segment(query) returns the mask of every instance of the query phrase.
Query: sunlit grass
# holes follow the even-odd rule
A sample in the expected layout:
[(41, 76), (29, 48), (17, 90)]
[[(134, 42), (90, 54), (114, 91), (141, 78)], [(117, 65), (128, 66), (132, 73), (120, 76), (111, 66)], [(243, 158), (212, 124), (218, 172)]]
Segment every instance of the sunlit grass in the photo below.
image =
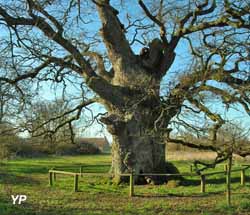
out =
[[(234, 214), (249, 214), (250, 208), (250, 187), (248, 182), (245, 187), (240, 185), (240, 172), (233, 173), (232, 188), (233, 188), (232, 207), (228, 208), (226, 204), (225, 193), (225, 175), (210, 176), (207, 180), (206, 194), (200, 193), (200, 181), (199, 177), (185, 177), (184, 183), (179, 184), (174, 182), (157, 186), (150, 185), (142, 186), (135, 186), (135, 197), (131, 198), (128, 197), (129, 188), (127, 184), (117, 185), (112, 184), (108, 177), (101, 177), (85, 176), (80, 178), (79, 185), (79, 192), (73, 192), (73, 186), (74, 178), (71, 176), (66, 176), (58, 175), (53, 187), (49, 187), (48, 182), (48, 170), (52, 168), (67, 170), (68, 171), (79, 172), (79, 168), (82, 164), (84, 172), (108, 172), (112, 158), (108, 155), (99, 155), (95, 156), (75, 156), (53, 157), (30, 159), (19, 159), (1, 163), (0, 170), (0, 215), (4, 215), (49, 214), (69, 214), (73, 215), (82, 214), (147, 214), (171, 214)], [(18, 194), (24, 194), (28, 196), (28, 200), (23, 205), (12, 205), (11, 195), (16, 195)], [(189, 172), (191, 161), (173, 161), (181, 172)], [(215, 171), (222, 170), (224, 166), (218, 166)], [(249, 175), (249, 169), (246, 174)]]

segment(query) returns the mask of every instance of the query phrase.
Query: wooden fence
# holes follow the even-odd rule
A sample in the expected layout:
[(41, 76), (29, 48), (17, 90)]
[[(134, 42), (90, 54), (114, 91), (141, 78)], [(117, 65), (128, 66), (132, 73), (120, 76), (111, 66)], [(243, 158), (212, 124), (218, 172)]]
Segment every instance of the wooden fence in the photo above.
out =
[[(133, 172), (131, 173), (121, 174), (121, 176), (129, 177), (130, 178), (129, 182), (130, 186), (129, 191), (129, 196), (132, 197), (135, 195), (134, 186), (134, 177), (137, 176), (183, 176), (200, 177), (200, 191), (201, 193), (205, 193), (206, 189), (206, 179), (210, 176), (220, 174), (226, 174), (228, 170), (223, 170), (225, 171), (217, 171), (206, 173), (199, 175), (192, 173), (175, 174), (155, 173), (134, 174)], [(79, 173), (57, 170), (53, 169), (49, 170), (49, 185), (52, 186), (54, 181), (56, 181), (58, 173), (59, 174), (67, 175), (75, 177), (74, 178), (74, 185), (73, 189), (76, 193), (78, 191), (78, 187), (79, 177), (86, 176), (112, 176), (112, 174), (106, 173), (91, 173), (83, 172), (83, 167), (80, 167), (80, 169)], [(241, 180), (240, 181), (241, 185), (245, 185), (246, 171), (250, 166), (250, 165), (241, 165), (244, 167), (231, 170), (231, 172), (240, 172), (240, 176)]]
[[(200, 177), (201, 177), (201, 192), (204, 193), (206, 189), (205, 190), (206, 186), (206, 178), (213, 175), (222, 174), (226, 174), (227, 172), (227, 170), (223, 170), (225, 171), (216, 171), (202, 174)], [(244, 186), (245, 185), (246, 171), (249, 167), (249, 166), (245, 167), (244, 167), (231, 170), (231, 172), (240, 172), (240, 176), (241, 180), (240, 179), (240, 184)], [(227, 182), (228, 184), (228, 181)]]

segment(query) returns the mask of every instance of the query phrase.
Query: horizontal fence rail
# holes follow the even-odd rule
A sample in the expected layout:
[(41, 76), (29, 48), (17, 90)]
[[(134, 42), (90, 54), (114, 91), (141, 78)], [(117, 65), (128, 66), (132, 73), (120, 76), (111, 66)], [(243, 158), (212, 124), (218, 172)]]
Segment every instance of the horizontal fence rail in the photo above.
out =
[[(206, 189), (206, 180), (209, 176), (221, 174), (226, 174), (228, 169), (224, 168), (227, 170), (221, 171), (216, 171), (212, 172), (204, 173), (200, 175), (193, 173), (182, 173), (178, 174), (160, 173), (145, 173), (139, 174), (132, 172), (133, 173), (128, 173), (120, 174), (120, 176), (130, 177), (129, 178), (129, 197), (133, 197), (135, 192), (134, 189), (135, 180), (133, 179), (137, 176), (185, 176), (196, 177), (200, 177), (201, 182), (200, 183), (200, 191), (201, 193), (205, 193)], [(78, 173), (66, 171), (57, 170), (53, 169), (49, 170), (49, 185), (51, 186), (53, 185), (53, 181), (56, 181), (57, 175), (60, 174), (72, 176), (74, 176), (74, 191), (77, 192), (78, 190), (79, 176), (83, 177), (84, 176), (107, 176), (111, 177), (114, 175), (110, 173), (101, 173), (83, 172), (83, 168), (81, 165), (80, 170), (80, 172)], [(231, 172), (240, 172), (240, 179), (241, 177), (240, 183), (241, 185), (245, 185), (245, 174), (246, 170), (250, 168), (250, 165), (242, 165), (242, 168), (232, 169)]]
[[(216, 164), (216, 166), (223, 166), (224, 167), (224, 171), (227, 171), (228, 168), (228, 164), (218, 163), (220, 164)], [(241, 164), (233, 163), (232, 166), (250, 166), (250, 165), (245, 164)], [(195, 168), (194, 169), (194, 164), (191, 164), (190, 167), (190, 172), (193, 172)]]
[[(132, 175), (137, 176), (197, 176), (199, 175), (192, 173), (194, 174), (190, 173), (175, 174), (165, 173), (148, 173), (136, 174), (136, 173)], [(118, 174), (121, 176), (128, 176), (132, 173), (127, 173), (129, 174)]]

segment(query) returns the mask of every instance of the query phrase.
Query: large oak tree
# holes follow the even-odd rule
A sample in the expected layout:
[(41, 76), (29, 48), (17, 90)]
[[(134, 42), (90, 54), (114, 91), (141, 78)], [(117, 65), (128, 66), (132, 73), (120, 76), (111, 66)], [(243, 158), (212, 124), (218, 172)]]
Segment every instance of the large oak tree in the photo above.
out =
[[(25, 82), (30, 83), (52, 80), (56, 83), (61, 83), (71, 76), (83, 79), (81, 85), (90, 89), (93, 93), (86, 97), (74, 108), (64, 114), (71, 114), (76, 110), (76, 115), (71, 118), (65, 124), (69, 123), (80, 118), (81, 111), (87, 106), (96, 102), (102, 104), (109, 113), (100, 118), (113, 138), (112, 151), (112, 171), (117, 182), (123, 178), (118, 174), (134, 170), (137, 173), (148, 173), (165, 171), (165, 139), (198, 148), (217, 150), (215, 144), (217, 131), (225, 121), (219, 114), (212, 111), (206, 104), (205, 97), (209, 94), (217, 95), (226, 105), (239, 104), (249, 113), (249, 67), (250, 23), (249, 19), (250, 4), (249, 0), (204, 0), (174, 1), (168, 0), (146, 1), (72, 0), (68, 1), (52, 0), (21, 0), (19, 1), (0, 1), (0, 24), (3, 34), (1, 38), (1, 48), (2, 62), (0, 84), (8, 84), (14, 87), (19, 94), (25, 94), (19, 84)], [(181, 139), (171, 139), (170, 121), (186, 110), (199, 114), (203, 113), (213, 122), (211, 143), (206, 145), (199, 145), (186, 142)], [(177, 62), (180, 66), (179, 72), (175, 67), (177, 81), (169, 81), (171, 68), (180, 53), (186, 52), (188, 45), (190, 52), (186, 53), (190, 61)], [(190, 124), (179, 120), (183, 126)], [(240, 151), (242, 155), (248, 153)], [(168, 81), (168, 86), (163, 84)]]

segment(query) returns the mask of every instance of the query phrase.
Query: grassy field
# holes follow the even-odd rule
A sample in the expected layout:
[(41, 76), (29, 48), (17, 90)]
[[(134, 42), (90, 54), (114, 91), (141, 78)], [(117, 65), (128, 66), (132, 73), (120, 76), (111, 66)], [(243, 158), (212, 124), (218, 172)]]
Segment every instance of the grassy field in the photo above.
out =
[[(52, 157), (33, 159), (19, 159), (0, 163), (0, 215), (29, 215), (33, 214), (42, 215), (58, 215), (62, 214), (79, 215), (97, 214), (104, 215), (129, 214), (134, 215), (139, 214), (160, 215), (192, 215), (201, 214), (205, 215), (220, 214), (235, 214), (239, 215), (243, 214), (250, 215), (250, 178), (247, 176), (247, 182), (245, 187), (240, 185), (240, 173), (238, 172), (233, 174), (233, 194), (232, 198), (233, 206), (230, 208), (226, 206), (225, 191), (225, 175), (212, 176), (208, 179), (207, 192), (203, 194), (200, 193), (199, 178), (193, 178), (187, 177), (184, 184), (178, 187), (174, 181), (167, 184), (158, 186), (148, 185), (135, 187), (135, 197), (129, 199), (128, 194), (129, 189), (127, 185), (113, 185), (108, 178), (102, 177), (84, 177), (80, 178), (79, 187), (80, 191), (76, 193), (73, 192), (73, 177), (59, 175), (56, 182), (53, 187), (49, 187), (48, 182), (48, 170), (53, 167), (78, 172), (80, 164), (84, 166), (84, 171), (91, 172), (108, 172), (111, 159), (109, 155), (96, 155), (98, 156)], [(172, 160), (181, 172), (189, 172), (190, 168), (190, 160)], [(24, 204), (13, 206), (11, 196), (19, 194), (25, 194), (28, 198)], [(250, 171), (246, 171), (248, 176)], [(217, 169), (224, 168), (219, 166)]]

